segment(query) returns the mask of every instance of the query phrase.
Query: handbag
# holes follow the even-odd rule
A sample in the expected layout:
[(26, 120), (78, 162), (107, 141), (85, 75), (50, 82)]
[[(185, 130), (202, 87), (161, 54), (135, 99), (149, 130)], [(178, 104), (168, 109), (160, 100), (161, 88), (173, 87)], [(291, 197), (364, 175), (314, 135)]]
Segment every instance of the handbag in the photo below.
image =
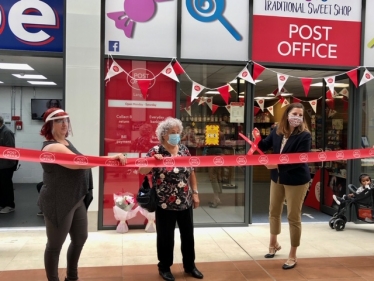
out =
[(137, 196), (137, 201), (139, 206), (149, 211), (149, 212), (153, 212), (156, 211), (157, 205), (157, 197), (155, 189), (150, 187), (148, 178), (149, 177), (145, 176), (142, 184), (139, 189)]

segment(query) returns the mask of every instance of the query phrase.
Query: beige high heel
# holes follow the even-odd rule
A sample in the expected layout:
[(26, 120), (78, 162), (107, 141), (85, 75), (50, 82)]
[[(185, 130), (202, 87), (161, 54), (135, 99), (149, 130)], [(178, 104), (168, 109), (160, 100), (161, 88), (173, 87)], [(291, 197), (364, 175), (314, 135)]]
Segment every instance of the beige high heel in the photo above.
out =
[(272, 247), (270, 245), (269, 248), (269, 253), (264, 256), (266, 258), (273, 258), (275, 255), (277, 251), (281, 250), (281, 247), (277, 242), (276, 245)]
[(291, 269), (295, 267), (297, 263), (297, 259), (296, 257), (294, 258), (288, 258), (287, 262), (284, 264), (283, 264), (282, 268), (285, 269)]

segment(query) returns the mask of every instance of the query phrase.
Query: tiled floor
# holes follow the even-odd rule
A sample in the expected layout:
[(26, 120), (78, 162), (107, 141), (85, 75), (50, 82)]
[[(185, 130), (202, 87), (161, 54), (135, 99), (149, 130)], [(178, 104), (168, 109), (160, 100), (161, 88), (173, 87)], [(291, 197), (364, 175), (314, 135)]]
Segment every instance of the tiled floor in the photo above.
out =
[[(283, 225), (283, 232), (279, 237), (279, 241), (282, 247), (274, 259), (264, 259), (263, 255), (267, 252), (268, 240), (268, 224), (255, 224), (247, 227), (203, 228), (195, 228), (196, 252), (196, 260), (197, 266), (204, 275), (204, 280), (239, 280), (306, 280), (321, 281), (348, 280), (352, 281), (365, 280), (374, 280), (374, 229), (374, 225), (348, 223), (343, 231), (338, 232), (331, 229), (327, 223), (304, 223), (301, 246), (298, 251), (298, 264), (293, 270), (283, 270), (281, 267), (288, 255), (289, 245), (288, 224)], [(142, 230), (131, 230), (127, 233), (119, 234), (114, 231), (90, 232), (88, 240), (82, 253), (79, 266), (80, 278), (85, 281), (123, 281), (162, 280), (157, 271), (157, 260), (154, 233), (146, 233)], [(46, 280), (43, 268), (43, 253), (46, 241), (44, 229), (33, 229), (8, 230), (0, 228), (0, 280), (22, 281), (27, 280), (33, 281)], [(175, 263), (171, 269), (177, 280), (194, 280), (182, 272), (179, 236), (176, 232), (175, 255)], [(65, 258), (68, 242), (68, 238), (61, 253), (60, 270), (60, 279), (63, 280), (66, 265)]]

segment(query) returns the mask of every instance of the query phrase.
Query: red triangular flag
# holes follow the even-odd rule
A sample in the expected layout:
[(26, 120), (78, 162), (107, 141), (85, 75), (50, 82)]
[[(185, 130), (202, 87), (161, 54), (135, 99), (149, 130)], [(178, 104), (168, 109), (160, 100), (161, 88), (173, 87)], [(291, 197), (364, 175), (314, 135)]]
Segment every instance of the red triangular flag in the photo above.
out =
[(261, 109), (260, 108), (260, 107), (253, 106), (255, 107), (253, 107), (254, 115), (255, 117)]
[(358, 85), (358, 77), (357, 73), (358, 69), (354, 69), (350, 71), (349, 71), (346, 73), (351, 80), (354, 84), (357, 89)]
[(311, 78), (301, 78), (301, 80), (304, 90), (306, 98), (307, 97), (310, 89), (311, 84), (313, 79)]
[(252, 77), (254, 81), (255, 80), (259, 77), (259, 76), (265, 69), (266, 68), (256, 63), (254, 63), (254, 68)]
[(229, 91), (230, 87), (229, 85), (226, 85), (218, 88), (217, 89), (227, 105), (229, 102), (230, 95)]
[(344, 96), (342, 100), (343, 102), (343, 108), (346, 113), (348, 110), (348, 99), (345, 97)]
[(146, 99), (148, 90), (150, 85), (152, 81), (152, 79), (138, 79), (140, 80), (136, 80), (138, 84), (144, 99)]
[(214, 114), (218, 108), (220, 106), (218, 106), (214, 104), (212, 104), (212, 114)]
[(303, 102), (299, 99), (295, 97), (291, 98), (293, 99), (293, 103), (300, 103)]
[(174, 70), (177, 76), (178, 75), (185, 73), (185, 71), (181, 65), (180, 65), (178, 61), (175, 61), (175, 62), (172, 67), (173, 67)]
[(330, 109), (334, 109), (335, 108), (335, 104), (334, 99), (326, 99), (326, 103), (329, 108)]

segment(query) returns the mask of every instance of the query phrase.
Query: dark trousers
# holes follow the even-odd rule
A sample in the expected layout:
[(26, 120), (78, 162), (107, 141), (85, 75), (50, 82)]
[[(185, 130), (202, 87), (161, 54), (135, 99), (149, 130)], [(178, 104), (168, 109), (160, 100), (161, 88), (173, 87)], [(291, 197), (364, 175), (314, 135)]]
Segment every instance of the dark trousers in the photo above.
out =
[(14, 171), (14, 170), (13, 166), (12, 168), (0, 169), (0, 207), (5, 208), (3, 207), (8, 207), (15, 208), (14, 197), (14, 192), (13, 183), (12, 179)]
[(169, 271), (173, 263), (174, 237), (176, 223), (178, 223), (181, 241), (181, 248), (183, 265), (185, 270), (190, 271), (195, 267), (194, 235), (193, 220), (193, 210), (191, 206), (188, 210), (179, 211), (165, 210), (157, 206), (156, 215), (157, 243), (158, 265), (159, 270), (164, 271)]
[(68, 233), (69, 233), (71, 240), (67, 253), (67, 280), (78, 280), (78, 263), (81, 252), (88, 235), (88, 231), (87, 212), (83, 200), (80, 200), (69, 213), (59, 226), (57, 227), (48, 220), (45, 215), (46, 230), (47, 238), (48, 238), (44, 255), (45, 268), (48, 281), (59, 281), (58, 272), (58, 267), (60, 252)]

